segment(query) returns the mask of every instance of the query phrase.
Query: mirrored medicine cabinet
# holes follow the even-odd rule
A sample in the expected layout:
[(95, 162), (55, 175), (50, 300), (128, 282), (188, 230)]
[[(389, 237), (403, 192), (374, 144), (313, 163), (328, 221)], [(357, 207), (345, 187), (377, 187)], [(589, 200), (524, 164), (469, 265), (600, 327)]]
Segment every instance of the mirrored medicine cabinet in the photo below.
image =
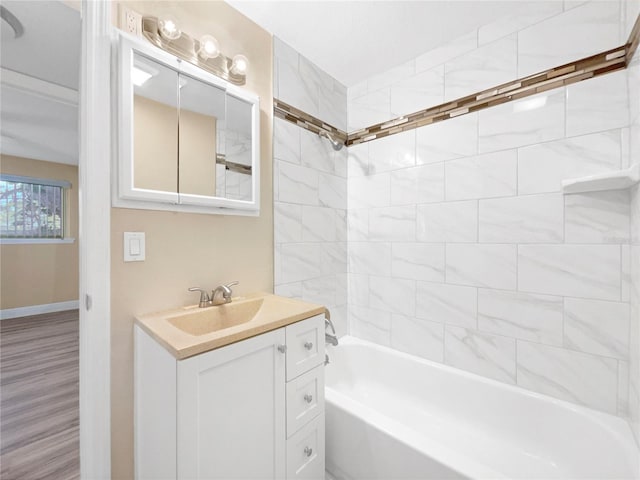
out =
[(117, 193), (114, 197), (114, 205), (125, 207), (230, 214), (257, 215), (259, 211), (259, 101), (257, 97), (136, 37), (120, 34), (118, 41), (118, 99), (119, 103), (118, 122), (119, 158), (117, 164)]

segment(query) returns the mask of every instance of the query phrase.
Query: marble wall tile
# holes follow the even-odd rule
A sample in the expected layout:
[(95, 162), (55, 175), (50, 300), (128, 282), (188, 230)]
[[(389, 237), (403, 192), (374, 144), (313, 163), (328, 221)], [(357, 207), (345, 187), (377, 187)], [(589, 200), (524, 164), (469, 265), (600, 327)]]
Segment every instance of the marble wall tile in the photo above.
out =
[(331, 242), (336, 241), (336, 215), (335, 210), (331, 208), (310, 206), (302, 206), (302, 235), (303, 241), (312, 242)]
[(346, 268), (344, 273), (338, 273), (334, 276), (335, 284), (335, 304), (338, 306), (344, 306), (348, 304), (348, 275)]
[(407, 243), (392, 243), (391, 269), (393, 277), (417, 280), (440, 282), (444, 282), (445, 276), (445, 244)]
[(368, 91), (368, 83), (367, 79), (362, 81), (348, 87), (347, 90), (347, 101), (349, 102), (353, 99), (365, 95)]
[(415, 74), (415, 61), (413, 58), (412, 60), (390, 68), (380, 73), (370, 76), (367, 80), (367, 89), (369, 93), (387, 87), (412, 76)]
[(354, 305), (349, 305), (348, 309), (349, 315), (349, 327), (352, 335), (365, 340), (371, 341), (378, 344), (387, 346), (390, 344), (391, 318), (391, 313)]
[(369, 153), (369, 143), (363, 143), (365, 144), (354, 145), (348, 148), (348, 171), (347, 176), (348, 178), (364, 176), (369, 174), (369, 159), (368, 161)]
[(313, 243), (305, 243), (301, 244), (293, 243), (287, 243), (280, 246), (281, 275), (275, 279), (275, 284), (283, 284), (301, 281), (321, 276), (321, 248), (319, 244)]
[(473, 244), (447, 244), (446, 251), (446, 282), (453, 284), (515, 290), (516, 286), (517, 267), (516, 262), (517, 252), (516, 245), (500, 244), (491, 245)]
[(402, 79), (396, 82), (391, 85), (391, 95), (390, 99), (391, 115), (393, 118), (405, 115), (440, 104), (444, 102), (444, 66), (439, 66)]
[(274, 288), (274, 294), (290, 298), (302, 299), (302, 282), (296, 282), (294, 283), (275, 285)]
[(629, 103), (625, 71), (619, 71), (610, 74), (574, 84), (566, 87), (567, 102), (566, 113), (566, 136), (574, 136), (617, 128), (626, 127), (629, 122)]
[(615, 414), (617, 410), (617, 360), (575, 352), (560, 348), (526, 342), (519, 340), (517, 346), (517, 385), (538, 392)]
[(369, 306), (378, 310), (410, 316), (415, 316), (416, 292), (416, 282), (412, 280), (388, 277), (369, 276)]
[(401, 168), (409, 167), (415, 165), (415, 143), (416, 133), (414, 129), (410, 131), (405, 132), (380, 139), (370, 143), (369, 150), (369, 175), (380, 173)]
[(287, 62), (279, 59), (277, 62), (278, 74), (278, 99), (307, 113), (314, 116), (319, 116), (318, 91), (317, 85), (313, 83), (312, 79), (303, 77), (298, 70), (297, 66), (294, 66)]
[(496, 243), (555, 243), (563, 241), (563, 220), (564, 198), (562, 194), (544, 194), (484, 200), (479, 200), (479, 242)]
[(445, 64), (445, 101), (453, 100), (512, 80), (517, 78), (517, 35), (513, 34), (483, 46), (450, 61)]
[(439, 283), (417, 282), (416, 295), (416, 317), (435, 322), (461, 326), (474, 329), (477, 325), (477, 289), (472, 287), (450, 285)]
[(320, 205), (338, 209), (347, 209), (347, 179), (337, 176), (323, 173), (319, 173), (318, 196)]
[(508, 337), (561, 346), (563, 342), (563, 301), (562, 297), (529, 294), (525, 293), (485, 289), (478, 289), (478, 328), (483, 331)]
[(348, 247), (347, 242), (321, 242), (320, 257), (320, 271), (322, 275), (327, 275), (339, 273), (347, 273), (348, 269)]
[(630, 213), (630, 196), (628, 190), (613, 190), (611, 191), (595, 192), (567, 195), (565, 197), (565, 242), (570, 243), (628, 243), (630, 236), (630, 227), (629, 223)]
[(564, 345), (569, 348), (588, 353), (616, 358), (622, 360), (627, 360), (629, 352), (629, 316), (630, 312), (628, 303), (612, 302), (569, 298), (565, 298), (564, 305), (565, 326), (564, 331)]
[(319, 171), (330, 173), (335, 173), (334, 168), (334, 151), (330, 143), (325, 139), (310, 131), (299, 128), (300, 132), (301, 150), (301, 164)]
[(307, 205), (316, 205), (319, 203), (318, 194), (318, 172), (311, 168), (300, 166), (278, 161), (278, 199), (283, 202)]
[(619, 46), (622, 42), (620, 38), (620, 7), (619, 2), (599, 2), (595, 1), (586, 3), (547, 20), (520, 31), (518, 35), (518, 78), (529, 75)]
[(306, 301), (323, 305), (331, 306), (336, 304), (336, 287), (337, 289), (336, 275), (330, 275), (302, 281), (302, 298)]
[(444, 324), (433, 322), (408, 316), (396, 314), (392, 314), (391, 323), (391, 347), (398, 350), (430, 360), (438, 362), (443, 362), (444, 356)]
[(565, 109), (564, 88), (553, 90), (535, 95), (519, 100), (483, 110), (479, 112), (479, 149), (480, 153), (530, 145), (562, 138), (565, 132)]
[(624, 11), (624, 15), (625, 21), (624, 26), (622, 30), (622, 34), (621, 43), (625, 42), (629, 36), (632, 30), (636, 20), (640, 14), (640, 0), (626, 0), (622, 2)]
[(363, 306), (369, 306), (369, 276), (360, 274), (348, 273), (348, 303), (352, 305)]
[(353, 177), (348, 179), (347, 188), (348, 206), (349, 210), (354, 209), (386, 206), (390, 205), (390, 173), (383, 173), (381, 174), (362, 177)]
[(274, 202), (274, 238), (276, 243), (297, 242), (302, 242), (302, 206), (298, 205)]
[(478, 242), (478, 203), (475, 199), (470, 201), (464, 201), (441, 203), (429, 205), (417, 205), (417, 213), (416, 240), (423, 242)]
[(444, 163), (424, 165), (392, 171), (390, 179), (390, 201), (391, 205), (406, 205), (444, 201), (444, 174), (445, 170)]
[(477, 154), (478, 130), (478, 113), (472, 113), (416, 129), (417, 134), (416, 145), (416, 164), (422, 164), (432, 163)]
[(621, 245), (621, 293), (621, 302), (630, 302), (631, 298), (632, 279), (631, 272), (631, 245)]
[(348, 176), (348, 156), (349, 156), (347, 148), (343, 148), (338, 151), (333, 151), (334, 173), (338, 176), (346, 179)]
[(483, 45), (513, 33), (540, 22), (546, 19), (563, 12), (562, 3), (557, 1), (538, 1), (529, 5), (525, 5), (515, 13), (507, 15), (502, 15), (493, 22), (482, 26), (478, 30), (478, 44)]
[(415, 241), (416, 219), (416, 208), (414, 204), (409, 206), (405, 206), (374, 208), (370, 209), (369, 214), (369, 239), (375, 241)]
[(629, 397), (630, 393), (629, 388), (629, 366), (628, 362), (620, 361), (618, 363), (618, 389), (617, 394), (618, 398), (617, 411), (617, 415), (625, 418), (629, 418)]
[(518, 250), (518, 289), (522, 291), (607, 300), (620, 300), (621, 278), (621, 263), (620, 247), (616, 245), (519, 245)]
[(445, 163), (446, 200), (456, 200), (508, 196), (515, 195), (517, 187), (517, 150), (505, 150), (505, 151), (453, 160)]
[(526, 194), (561, 191), (561, 180), (581, 177), (619, 169), (621, 165), (621, 137), (619, 129), (528, 146), (518, 149), (518, 194)]
[(347, 212), (347, 237), (349, 241), (365, 241), (368, 239), (369, 229), (368, 223), (369, 219), (369, 209), (349, 209)]
[(390, 87), (371, 92), (359, 97), (353, 98), (348, 105), (348, 132), (352, 132), (379, 123), (390, 120), (391, 119), (390, 96)]
[(468, 33), (457, 38), (449, 42), (443, 44), (421, 55), (416, 58), (416, 72), (421, 72), (442, 64), (450, 60), (473, 50), (477, 48), (478, 44), (477, 39), (477, 30), (473, 30)]
[(278, 118), (274, 118), (273, 149), (273, 155), (275, 159), (297, 164), (300, 164), (300, 127), (289, 122)]
[(347, 88), (334, 79), (332, 79), (331, 88), (321, 88), (319, 92), (319, 118), (333, 126), (343, 131), (347, 130)]
[(274, 35), (273, 42), (274, 58), (280, 61), (287, 63), (292, 66), (297, 68), (299, 60), (299, 56), (298, 52), (278, 37)]
[(366, 274), (372, 275), (387, 276), (391, 276), (391, 244), (387, 242), (350, 242), (348, 252), (349, 273)]
[(516, 348), (514, 339), (486, 334), (455, 326), (446, 325), (445, 329), (444, 356), (446, 364), (458, 368), (507, 383), (516, 383)]

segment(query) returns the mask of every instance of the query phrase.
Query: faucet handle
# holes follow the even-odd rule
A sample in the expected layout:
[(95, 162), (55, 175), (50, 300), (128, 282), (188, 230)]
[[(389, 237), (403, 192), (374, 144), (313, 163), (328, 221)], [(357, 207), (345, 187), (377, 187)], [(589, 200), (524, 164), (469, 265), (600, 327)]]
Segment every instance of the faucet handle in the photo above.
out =
[(226, 299), (230, 299), (233, 292), (232, 291), (231, 287), (239, 284), (239, 281), (234, 281), (224, 285), (223, 297)]
[(225, 286), (229, 288), (233, 286), (237, 285), (241, 282), (237, 281), (232, 281), (234, 282), (231, 282), (225, 285)]
[(187, 291), (194, 292), (200, 292), (200, 295), (199, 308), (204, 308), (208, 306), (209, 306), (210, 301), (211, 301), (208, 293), (204, 289), (197, 287), (190, 287)]

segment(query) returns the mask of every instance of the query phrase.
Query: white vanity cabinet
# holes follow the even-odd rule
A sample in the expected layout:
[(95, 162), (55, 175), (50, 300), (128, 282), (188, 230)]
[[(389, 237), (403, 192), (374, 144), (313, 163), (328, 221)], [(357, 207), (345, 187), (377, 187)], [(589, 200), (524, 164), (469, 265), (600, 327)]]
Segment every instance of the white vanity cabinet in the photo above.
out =
[(317, 316), (207, 352), (179, 361), (136, 324), (135, 330), (135, 435), (136, 479), (271, 479), (324, 478), (324, 316)]

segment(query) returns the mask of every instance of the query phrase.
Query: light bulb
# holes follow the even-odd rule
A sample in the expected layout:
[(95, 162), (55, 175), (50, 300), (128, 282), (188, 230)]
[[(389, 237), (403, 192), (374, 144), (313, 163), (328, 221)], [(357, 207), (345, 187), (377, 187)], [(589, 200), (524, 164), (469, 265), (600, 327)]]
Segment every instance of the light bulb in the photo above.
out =
[(161, 36), (168, 40), (175, 40), (181, 37), (181, 32), (173, 18), (166, 16), (160, 19), (158, 23)]
[(238, 75), (246, 75), (249, 67), (249, 61), (244, 55), (238, 54), (233, 57), (231, 68), (231, 73)]
[(200, 38), (199, 45), (198, 55), (204, 59), (215, 58), (220, 54), (219, 45), (217, 40), (213, 36), (209, 35), (204, 35)]

